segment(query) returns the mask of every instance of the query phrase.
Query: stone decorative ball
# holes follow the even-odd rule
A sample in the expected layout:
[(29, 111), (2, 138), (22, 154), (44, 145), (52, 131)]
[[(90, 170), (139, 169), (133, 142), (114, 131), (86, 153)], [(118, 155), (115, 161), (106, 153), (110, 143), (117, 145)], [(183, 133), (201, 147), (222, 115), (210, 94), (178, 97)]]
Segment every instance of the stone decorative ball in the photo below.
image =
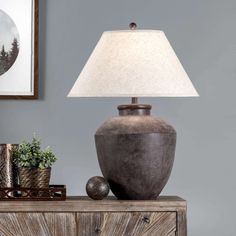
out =
[(101, 200), (107, 197), (109, 193), (110, 188), (108, 183), (104, 178), (99, 176), (96, 176), (89, 179), (86, 185), (86, 191), (89, 197), (93, 199), (94, 200)]

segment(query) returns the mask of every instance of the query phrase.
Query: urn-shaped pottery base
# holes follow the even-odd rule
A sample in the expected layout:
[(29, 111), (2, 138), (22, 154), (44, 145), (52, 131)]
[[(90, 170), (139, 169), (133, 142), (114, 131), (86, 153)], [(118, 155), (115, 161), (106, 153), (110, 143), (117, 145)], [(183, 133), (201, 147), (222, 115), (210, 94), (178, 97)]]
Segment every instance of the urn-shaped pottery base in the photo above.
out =
[(176, 133), (173, 127), (168, 124), (163, 120), (150, 116), (151, 105), (146, 105), (132, 104), (130, 105), (122, 105), (118, 107), (120, 116), (112, 118), (105, 122), (97, 131), (95, 135), (95, 140), (99, 164), (102, 172), (109, 184), (114, 195), (119, 199), (145, 200), (157, 198), (167, 182), (171, 172), (174, 160), (176, 141)]

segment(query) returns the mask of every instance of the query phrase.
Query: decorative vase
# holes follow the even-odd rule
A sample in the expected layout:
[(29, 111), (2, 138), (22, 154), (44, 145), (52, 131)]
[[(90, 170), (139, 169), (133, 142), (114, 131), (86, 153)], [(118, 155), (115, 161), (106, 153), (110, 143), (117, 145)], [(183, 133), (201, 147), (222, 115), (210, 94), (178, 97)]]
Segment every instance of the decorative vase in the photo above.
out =
[(17, 169), (13, 162), (12, 157), (12, 153), (15, 147), (16, 149), (18, 145), (16, 144), (0, 144), (0, 187), (16, 187), (18, 183)]
[(19, 170), (19, 179), (20, 185), (21, 187), (30, 188), (48, 188), (49, 186), (50, 179), (51, 173), (51, 168), (39, 169), (41, 168), (24, 168), (20, 167)]
[(104, 176), (108, 182), (113, 193), (119, 199), (145, 200), (157, 198), (167, 182), (171, 172), (174, 160), (176, 141), (176, 133), (173, 127), (162, 120), (150, 115), (151, 105), (130, 104), (132, 105), (122, 105), (118, 107), (119, 112), (119, 116), (110, 119), (103, 124), (97, 131), (95, 135), (95, 139), (99, 165)]

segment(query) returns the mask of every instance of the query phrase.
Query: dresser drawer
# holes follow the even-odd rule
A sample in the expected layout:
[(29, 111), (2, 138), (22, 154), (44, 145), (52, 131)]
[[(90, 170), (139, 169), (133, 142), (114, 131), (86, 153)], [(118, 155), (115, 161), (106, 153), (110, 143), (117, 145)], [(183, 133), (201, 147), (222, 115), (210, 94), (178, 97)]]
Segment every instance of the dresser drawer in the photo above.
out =
[(176, 212), (158, 212), (154, 213), (148, 212), (131, 212), (121, 213), (117, 212), (109, 213), (96, 213), (77, 213), (78, 235), (85, 236), (101, 235), (102, 236), (172, 236), (176, 235)]
[(76, 213), (23, 213), (0, 213), (0, 236), (76, 236)]

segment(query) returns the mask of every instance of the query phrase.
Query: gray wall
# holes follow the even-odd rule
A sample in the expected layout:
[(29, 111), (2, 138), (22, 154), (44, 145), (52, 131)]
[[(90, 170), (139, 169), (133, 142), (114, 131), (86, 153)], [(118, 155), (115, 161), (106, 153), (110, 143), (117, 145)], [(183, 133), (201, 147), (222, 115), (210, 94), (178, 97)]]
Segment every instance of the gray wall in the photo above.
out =
[(97, 1), (91, 0), (52, 0), (46, 1), (42, 0), (40, 4), (40, 99), (36, 101), (0, 101), (0, 143), (17, 143), (32, 136), (33, 131), (42, 137), (44, 145), (50, 145), (58, 155), (59, 159), (53, 170), (52, 182), (66, 184), (70, 195), (85, 194), (84, 187), (88, 177), (101, 174), (99, 169), (94, 146), (93, 134), (98, 126), (109, 117), (116, 115), (116, 105), (124, 103), (128, 103), (128, 99), (68, 99), (66, 96), (103, 31), (117, 29), (126, 29), (130, 21), (136, 21), (141, 28), (163, 29), (201, 96), (200, 98), (171, 98), (143, 99), (142, 102), (153, 104), (153, 113), (169, 121), (176, 129), (178, 133), (178, 142), (175, 165), (170, 180), (162, 194), (179, 195), (188, 200), (188, 222), (190, 236), (208, 235), (231, 236), (235, 235), (236, 188), (235, 153), (236, 128), (235, 124), (236, 112), (236, 97), (235, 93), (236, 81), (236, 34), (235, 30), (236, 14), (236, 0), (180, 0), (176, 1), (162, 0), (101, 0)]

